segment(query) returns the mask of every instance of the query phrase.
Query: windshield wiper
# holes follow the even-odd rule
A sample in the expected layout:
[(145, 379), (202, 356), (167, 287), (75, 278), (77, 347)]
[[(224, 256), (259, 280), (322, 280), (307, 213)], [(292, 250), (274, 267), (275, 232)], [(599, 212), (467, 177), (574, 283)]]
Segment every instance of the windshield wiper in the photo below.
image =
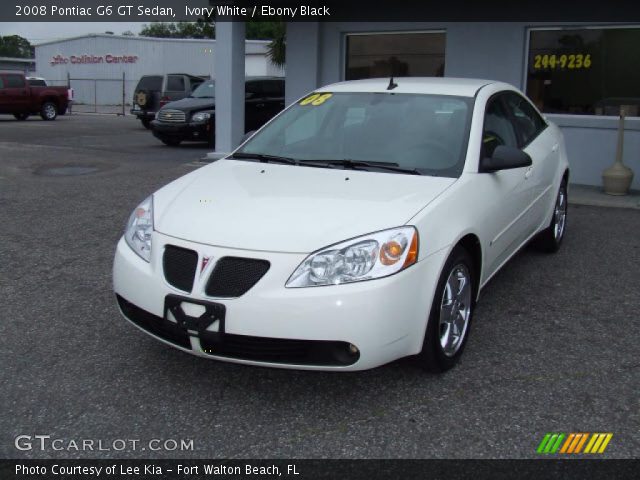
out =
[(227, 158), (238, 159), (257, 160), (263, 163), (268, 163), (272, 162), (293, 165), (300, 165), (300, 161), (292, 158), (257, 153), (237, 152)]
[(347, 159), (338, 159), (323, 160), (317, 159), (319, 160), (304, 160), (303, 163), (313, 163), (325, 166), (341, 166), (345, 168), (358, 169), (374, 168), (402, 173), (406, 173), (416, 175), (422, 175), (422, 172), (414, 168), (404, 168), (399, 166), (399, 164), (392, 162), (364, 161)]

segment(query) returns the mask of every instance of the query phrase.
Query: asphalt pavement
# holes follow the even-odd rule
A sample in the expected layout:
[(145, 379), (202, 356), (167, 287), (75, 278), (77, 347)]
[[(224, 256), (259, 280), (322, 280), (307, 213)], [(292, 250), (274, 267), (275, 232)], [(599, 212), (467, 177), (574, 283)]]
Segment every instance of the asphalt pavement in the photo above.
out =
[[(640, 449), (640, 374), (638, 313), (640, 306), (640, 211), (571, 205), (566, 239), (559, 254), (547, 255), (528, 248), (516, 256), (484, 289), (463, 359), (455, 369), (442, 376), (426, 374), (409, 359), (366, 372), (339, 374), (246, 367), (193, 357), (166, 346), (139, 332), (119, 316), (111, 287), (111, 271), (114, 248), (132, 208), (155, 189), (199, 166), (197, 160), (209, 150), (204, 144), (165, 147), (130, 117), (76, 115), (48, 122), (0, 117), (0, 304), (3, 308), (0, 332), (0, 458), (187, 458), (192, 457), (237, 458), (536, 458), (536, 448), (546, 432), (612, 432), (605, 458), (636, 458)], [(50, 435), (63, 450), (15, 449), (16, 436)], [(193, 442), (193, 450), (149, 450), (151, 439)], [(80, 451), (68, 448), (70, 441), (99, 440), (109, 450)], [(139, 440), (139, 450), (112, 448), (117, 440)]]

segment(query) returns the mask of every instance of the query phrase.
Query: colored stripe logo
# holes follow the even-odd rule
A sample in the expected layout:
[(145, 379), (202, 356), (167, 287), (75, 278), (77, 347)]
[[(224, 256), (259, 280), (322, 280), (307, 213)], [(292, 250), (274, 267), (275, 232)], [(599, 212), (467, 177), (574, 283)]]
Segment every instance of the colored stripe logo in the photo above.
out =
[(543, 438), (537, 449), (537, 454), (600, 454), (604, 453), (613, 435), (612, 433), (571, 433), (567, 434), (563, 433), (547, 433)]

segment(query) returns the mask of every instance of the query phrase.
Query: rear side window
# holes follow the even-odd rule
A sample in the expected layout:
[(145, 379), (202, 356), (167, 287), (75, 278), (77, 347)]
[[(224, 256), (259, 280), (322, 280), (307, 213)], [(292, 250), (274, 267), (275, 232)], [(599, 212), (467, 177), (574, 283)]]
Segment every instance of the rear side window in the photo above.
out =
[(174, 91), (179, 92), (185, 91), (185, 80), (183, 76), (173, 75), (169, 75), (167, 80), (167, 84), (166, 91)]
[(25, 86), (25, 79), (24, 77), (20, 75), (9, 74), (5, 76), (5, 80), (6, 88), (20, 88)]
[(546, 127), (546, 123), (526, 99), (515, 93), (509, 93), (505, 95), (506, 104), (509, 111), (513, 116), (516, 127), (520, 135), (522, 142), (522, 147), (526, 146), (538, 136)]
[(265, 95), (271, 97), (284, 97), (284, 82), (275, 80), (271, 81), (264, 81), (263, 86)]
[(145, 76), (140, 79), (136, 90), (141, 90), (160, 91), (162, 87), (162, 76)]

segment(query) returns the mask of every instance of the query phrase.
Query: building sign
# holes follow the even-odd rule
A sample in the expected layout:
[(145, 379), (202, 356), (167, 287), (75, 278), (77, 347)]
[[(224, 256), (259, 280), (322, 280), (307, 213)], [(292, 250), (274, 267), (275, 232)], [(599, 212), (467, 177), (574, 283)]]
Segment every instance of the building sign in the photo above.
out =
[(72, 55), (68, 57), (60, 55), (56, 55), (51, 58), (50, 63), (51, 66), (73, 64), (100, 64), (104, 63), (111, 64), (121, 64), (136, 63), (139, 57), (135, 55), (113, 55), (109, 54), (97, 56), (95, 55), (85, 55)]

